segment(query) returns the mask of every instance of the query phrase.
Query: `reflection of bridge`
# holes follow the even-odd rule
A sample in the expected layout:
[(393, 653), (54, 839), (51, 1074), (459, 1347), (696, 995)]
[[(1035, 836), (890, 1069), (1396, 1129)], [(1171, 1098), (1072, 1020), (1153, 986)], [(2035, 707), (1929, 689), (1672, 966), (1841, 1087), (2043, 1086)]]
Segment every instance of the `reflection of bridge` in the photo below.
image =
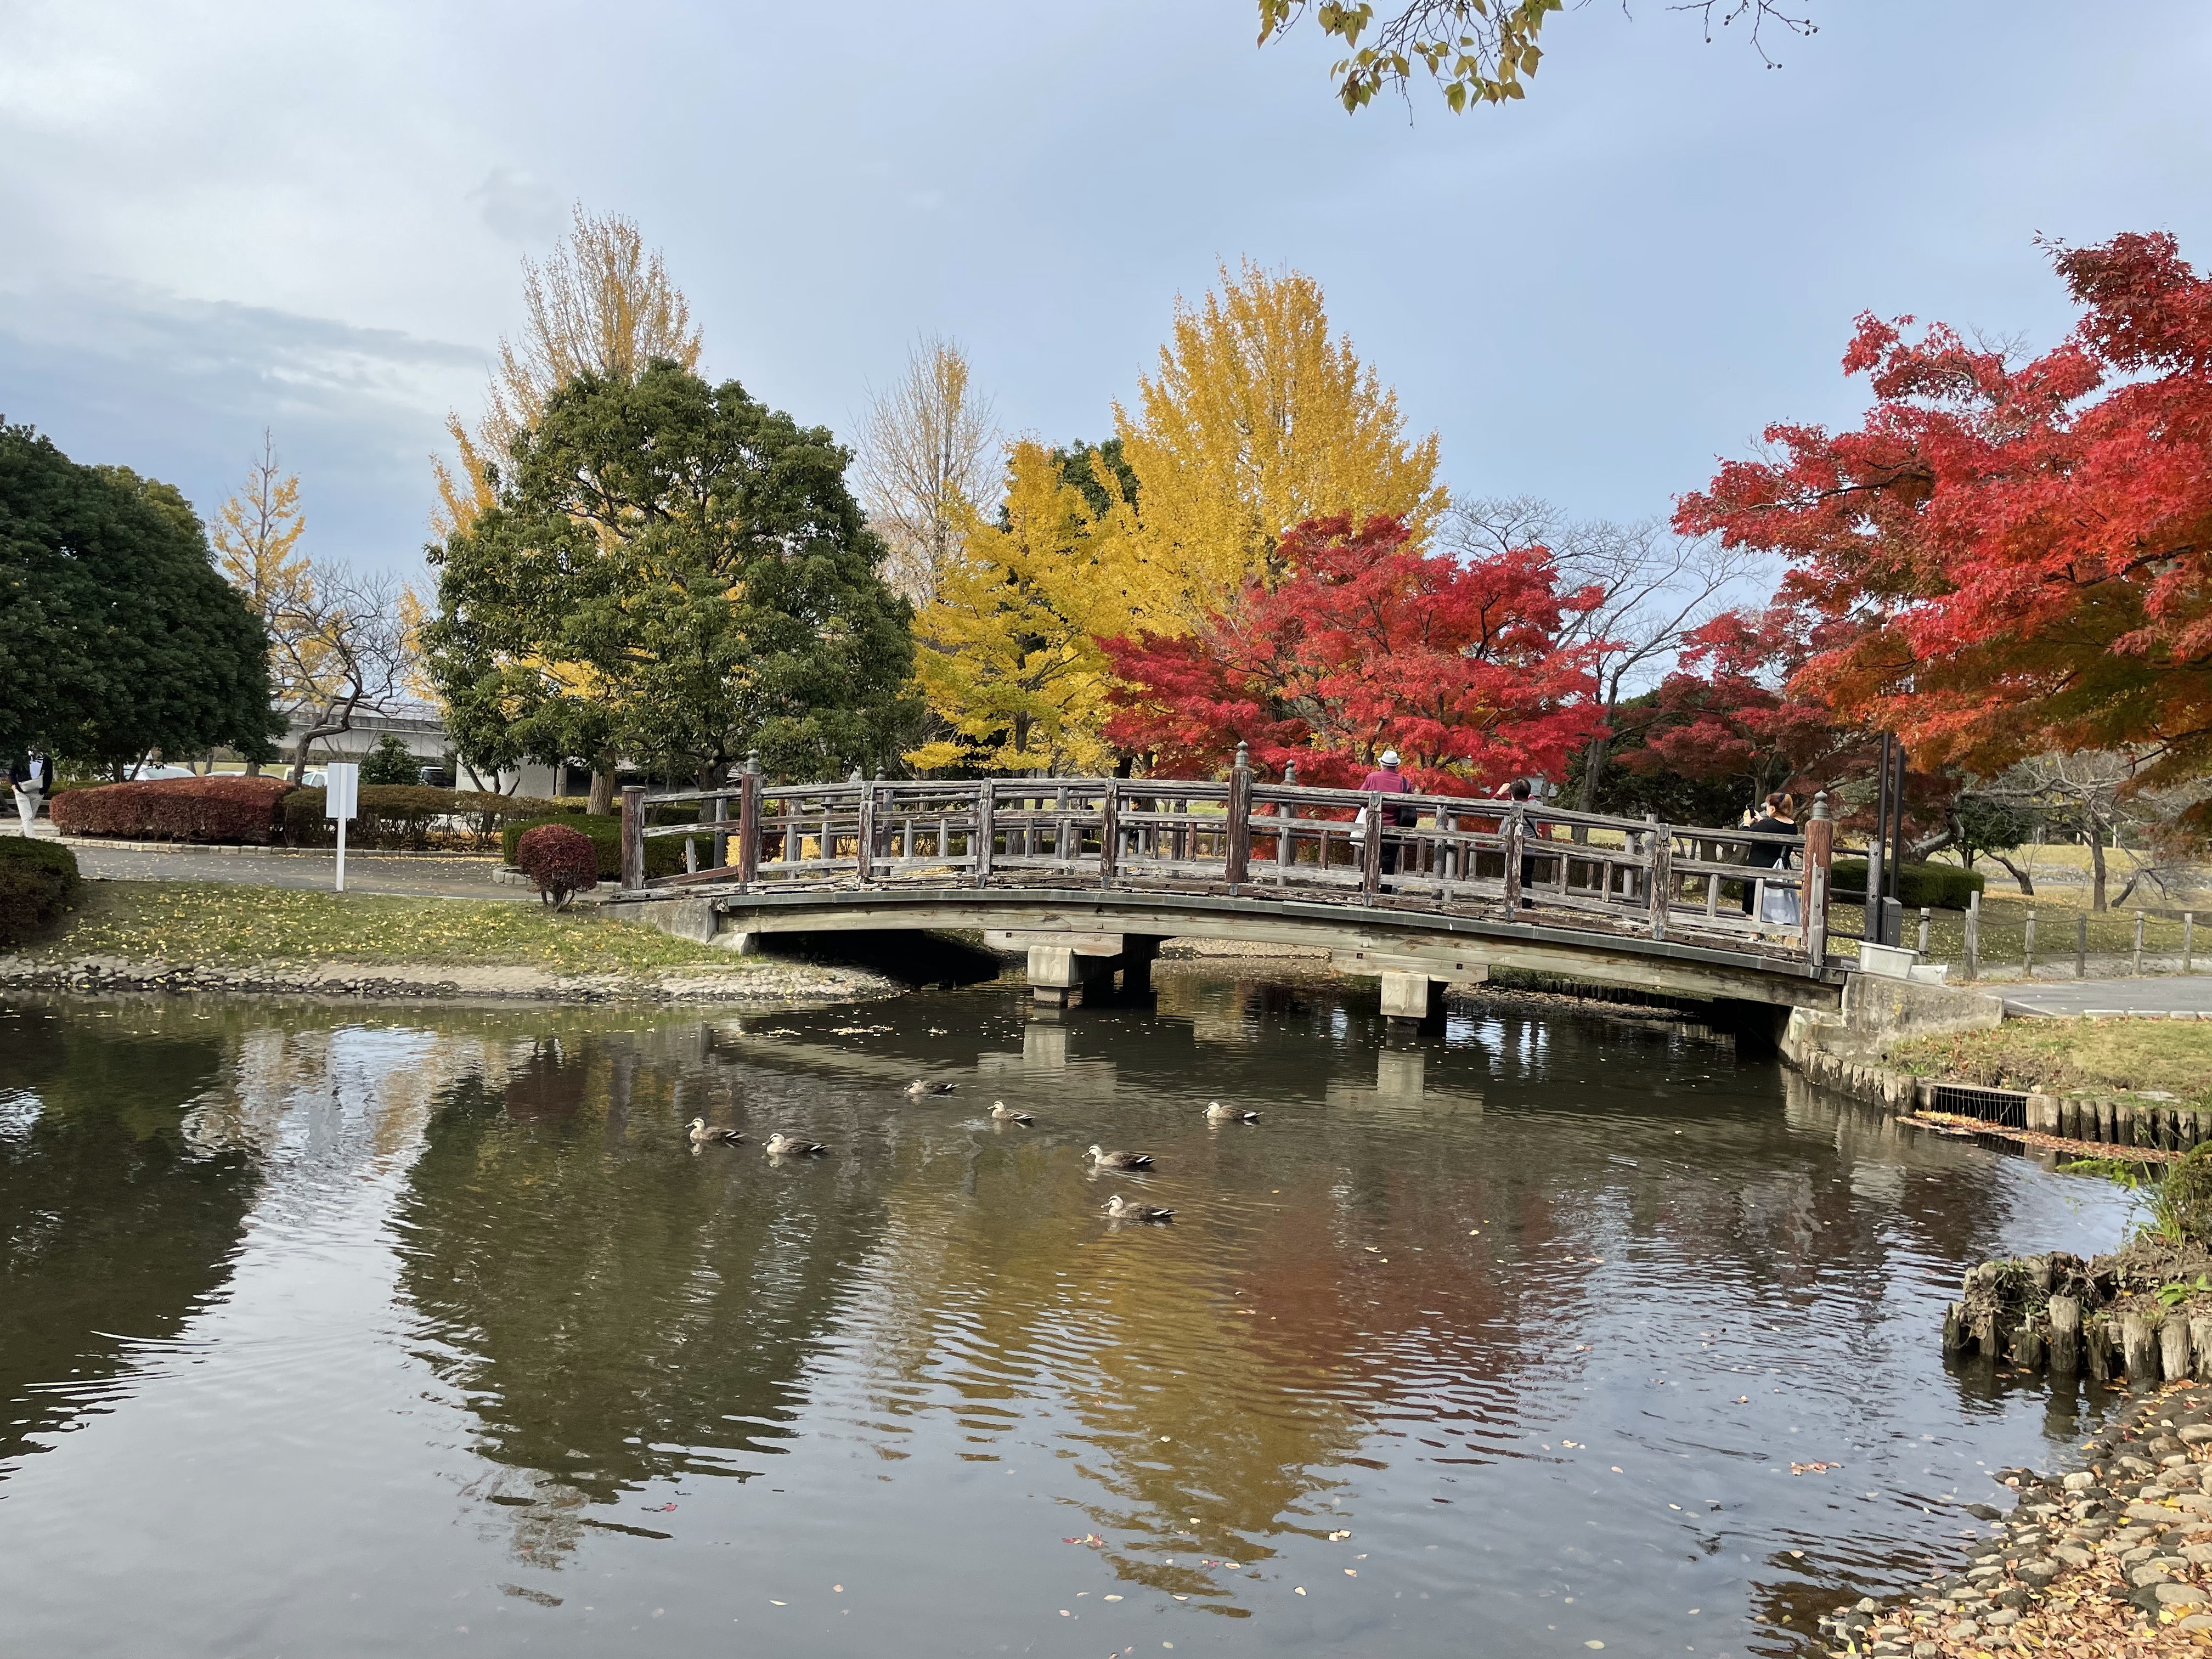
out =
[[(1120, 974), (1125, 989), (1142, 986), (1160, 939), (1183, 935), (1328, 947), (1339, 970), (1381, 977), (1385, 1013), (1415, 1020), (1437, 1012), (1446, 984), (1481, 981), (1496, 965), (1703, 997), (1826, 1009), (1837, 1006), (1844, 969), (1826, 960), (1826, 894), (1833, 835), (1822, 803), (1807, 827), (1802, 870), (1759, 866), (1779, 838), (1566, 811), (1531, 803), (1313, 788), (1255, 780), (1241, 752), (1225, 781), (1081, 778), (767, 785), (754, 763), (723, 789), (623, 796), (623, 892), (617, 911), (686, 935), (755, 948), (762, 935), (900, 929), (994, 929), (1028, 949), (1030, 981), (1039, 1000), (1066, 1006)], [(684, 870), (648, 879), (646, 843), (671, 837), (683, 842)], [(696, 806), (696, 822), (652, 823), (653, 808)], [(1796, 921), (1759, 923), (1772, 896)]]

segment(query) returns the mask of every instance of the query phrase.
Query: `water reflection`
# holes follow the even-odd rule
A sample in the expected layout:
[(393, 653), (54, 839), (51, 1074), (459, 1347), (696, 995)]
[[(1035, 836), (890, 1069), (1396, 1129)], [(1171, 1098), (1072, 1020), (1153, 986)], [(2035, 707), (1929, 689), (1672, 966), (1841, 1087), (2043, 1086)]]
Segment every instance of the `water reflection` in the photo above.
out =
[[(1176, 1618), (1258, 1651), (1462, 1650), (1472, 1613), (1502, 1651), (1799, 1652), (1813, 1610), (1923, 1573), (1987, 1463), (2029, 1461), (2101, 1403), (1942, 1370), (1931, 1322), (1961, 1266), (2008, 1242), (2079, 1248), (2112, 1233), (2118, 1202), (1986, 1147), (1926, 1138), (1805, 1089), (1692, 1027), (1484, 1006), (1398, 1039), (1357, 992), (1164, 969), (1156, 996), (1036, 1019), (1018, 988), (933, 993), (866, 1009), (716, 1020), (534, 1010), (379, 1013), (155, 1003), (11, 1010), (0, 1163), (9, 1220), (3, 1360), (16, 1437), (0, 1449), (0, 1592), (39, 1652), (442, 1647), (465, 1625), (481, 1647), (684, 1650), (766, 1636), (783, 1652), (1062, 1646), (1061, 1613), (1114, 1647), (1177, 1641)], [(100, 1600), (94, 1560), (113, 1535), (150, 1535), (125, 1603)], [(1157, 1172), (1090, 1175), (1079, 1155), (1093, 1139), (1155, 1152)], [(1176, 1208), (1171, 1228), (1114, 1227), (1097, 1211), (1113, 1192)], [(780, 1167), (759, 1151), (778, 1127), (831, 1142), (830, 1159)], [(681, 1127), (693, 1115), (743, 1129), (744, 1145), (692, 1149)], [(1258, 1126), (1205, 1122), (1207, 1099), (1261, 1111)], [(991, 1121), (999, 1098), (1036, 1116), (1031, 1129)], [(948, 1097), (906, 1097), (915, 1077), (959, 1085)]]

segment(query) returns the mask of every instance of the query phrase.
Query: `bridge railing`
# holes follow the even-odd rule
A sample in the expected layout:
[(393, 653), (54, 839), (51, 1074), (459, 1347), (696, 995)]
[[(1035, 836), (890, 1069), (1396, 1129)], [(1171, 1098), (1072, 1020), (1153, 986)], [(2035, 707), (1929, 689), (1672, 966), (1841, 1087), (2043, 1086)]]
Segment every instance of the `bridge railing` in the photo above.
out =
[[(1802, 839), (1577, 812), (1534, 802), (1324, 788), (1255, 780), (1241, 752), (1226, 781), (1036, 777), (775, 786), (763, 780), (755, 761), (726, 787), (653, 796), (634, 787), (623, 792), (623, 886), (661, 896), (694, 890), (978, 885), (1219, 893), (1258, 901), (1300, 899), (1377, 909), (1490, 917), (1620, 935), (1699, 942), (1756, 955), (1793, 957), (1811, 972), (1825, 962), (1832, 825), (1820, 800)], [(646, 842), (681, 840), (684, 870), (647, 878)], [(697, 802), (699, 822), (647, 825), (648, 806)]]

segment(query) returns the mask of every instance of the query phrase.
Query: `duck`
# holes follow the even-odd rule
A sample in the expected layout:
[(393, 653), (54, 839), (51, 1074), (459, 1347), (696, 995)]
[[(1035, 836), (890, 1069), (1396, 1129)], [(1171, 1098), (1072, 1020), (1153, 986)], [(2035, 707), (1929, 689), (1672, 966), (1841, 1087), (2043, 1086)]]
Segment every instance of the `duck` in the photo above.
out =
[(1249, 1123), (1258, 1122), (1260, 1115), (1255, 1111), (1226, 1107), (1218, 1101), (1210, 1101), (1205, 1109), (1205, 1115), (1208, 1122), (1237, 1121)]
[(702, 1118), (695, 1117), (687, 1126), (689, 1140), (696, 1146), (715, 1143), (733, 1144), (742, 1141), (745, 1137), (736, 1128), (708, 1126)]
[(917, 1079), (902, 1091), (909, 1097), (916, 1097), (948, 1095), (956, 1091), (957, 1085), (949, 1082), (932, 1084)]
[(994, 1101), (988, 1115), (995, 1121), (1017, 1123), (1025, 1126), (1032, 1125), (1034, 1121), (1030, 1114), (1013, 1109), (1007, 1107), (1003, 1101)]
[(792, 1157), (811, 1157), (826, 1154), (829, 1150), (826, 1145), (779, 1132), (771, 1136), (764, 1144), (764, 1150), (770, 1158)]
[(1086, 1150), (1085, 1156), (1097, 1169), (1149, 1170), (1153, 1166), (1153, 1154), (1117, 1150), (1103, 1150), (1095, 1143)]
[(1151, 1224), (1170, 1222), (1174, 1213), (1173, 1209), (1127, 1201), (1117, 1194), (1111, 1197), (1102, 1208), (1103, 1213), (1114, 1219)]

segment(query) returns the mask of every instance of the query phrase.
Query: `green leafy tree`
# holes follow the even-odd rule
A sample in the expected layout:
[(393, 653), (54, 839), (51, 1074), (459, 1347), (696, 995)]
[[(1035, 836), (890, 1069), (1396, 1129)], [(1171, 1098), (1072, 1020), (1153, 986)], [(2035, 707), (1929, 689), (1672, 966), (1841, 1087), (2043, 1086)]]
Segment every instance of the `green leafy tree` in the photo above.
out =
[(474, 763), (580, 757), (610, 771), (617, 757), (677, 775), (715, 779), (752, 747), (775, 775), (812, 778), (884, 763), (895, 753), (903, 687), (911, 671), (910, 609), (880, 579), (884, 545), (866, 527), (843, 478), (850, 456), (828, 433), (764, 408), (733, 381), (716, 386), (665, 360), (635, 380), (581, 374), (552, 396), (538, 423), (517, 435), (490, 507), (429, 553), (440, 574), (439, 616), (424, 631), (434, 680), (449, 706), (449, 730)]
[(267, 638), (259, 623), (214, 567), (204, 532), (189, 502), (172, 486), (141, 477), (126, 467), (78, 465), (27, 426), (0, 426), (0, 752), (33, 748), (106, 767), (124, 765), (155, 750), (174, 757), (230, 745), (253, 760), (274, 757), (270, 738), (283, 725), (271, 714)]
[(386, 733), (362, 760), (359, 778), (361, 784), (380, 786), (407, 786), (419, 783), (421, 764), (401, 740), (392, 733)]

